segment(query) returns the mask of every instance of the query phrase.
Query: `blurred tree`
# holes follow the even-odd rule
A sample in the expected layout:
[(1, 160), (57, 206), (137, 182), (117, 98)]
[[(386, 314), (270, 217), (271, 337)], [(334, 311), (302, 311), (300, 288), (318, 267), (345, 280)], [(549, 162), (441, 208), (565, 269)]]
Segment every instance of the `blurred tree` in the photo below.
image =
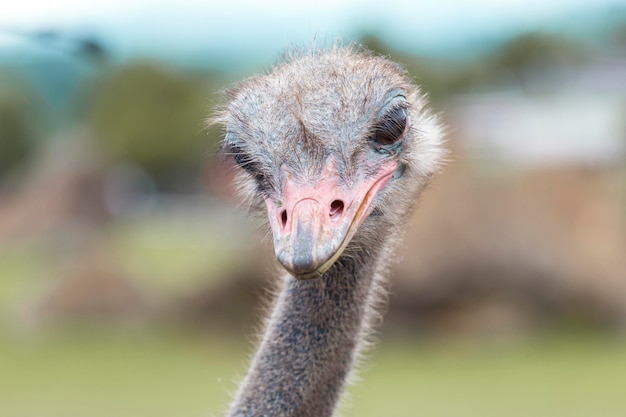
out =
[(513, 39), (493, 54), (492, 63), (494, 75), (512, 75), (523, 83), (529, 73), (579, 64), (585, 62), (589, 54), (586, 47), (577, 41), (557, 35), (538, 33), (528, 33)]
[(450, 84), (459, 70), (459, 66), (444, 62), (399, 51), (386, 44), (380, 37), (372, 32), (365, 32), (360, 38), (359, 43), (369, 50), (379, 55), (389, 57), (393, 60), (402, 64), (411, 75), (415, 77), (416, 81), (429, 96), (435, 105), (443, 101), (448, 97)]
[(390, 57), (396, 59), (400, 58), (400, 54), (384, 42), (382, 40), (380, 36), (370, 31), (365, 31), (359, 38), (359, 43), (368, 50), (375, 53), (375, 54)]
[(40, 120), (38, 110), (38, 101), (33, 89), (22, 80), (8, 74), (0, 74), (0, 181), (6, 178), (6, 174), (26, 161), (35, 148)]
[(589, 56), (589, 51), (586, 46), (575, 40), (556, 35), (537, 33), (529, 33), (513, 39), (501, 47), (483, 55), (475, 56), (468, 60), (458, 61), (433, 59), (405, 53), (395, 50), (382, 41), (379, 37), (371, 32), (366, 32), (360, 39), (360, 43), (373, 52), (387, 56), (403, 64), (428, 94), (435, 105), (446, 101), (450, 95), (478, 88), (483, 88), (498, 83), (511, 83), (524, 85), (528, 76), (536, 72), (583, 63)]
[(21, 31), (0, 26), (0, 33), (5, 33), (10, 36), (17, 37), (31, 42), (38, 45), (43, 48), (56, 51), (78, 58), (96, 65), (105, 64), (108, 60), (108, 51), (100, 40), (90, 36), (85, 36), (75, 37), (58, 30), (49, 28), (33, 31)]
[(619, 25), (612, 31), (610, 35), (611, 43), (620, 48), (626, 48), (626, 22), (622, 23), (624, 24)]
[(93, 38), (85, 38), (81, 39), (76, 40), (78, 47), (78, 54), (86, 60), (92, 62), (92, 63), (101, 65), (107, 62), (109, 56), (107, 51), (100, 41)]
[(90, 119), (102, 146), (115, 161), (137, 164), (153, 175), (160, 185), (168, 187), (186, 172), (198, 166), (205, 157), (213, 142), (217, 140), (217, 134), (208, 135), (202, 124), (208, 113), (211, 88), (203, 80), (184, 76), (154, 64), (144, 63), (133, 63), (121, 69), (100, 83), (96, 91), (90, 113)]

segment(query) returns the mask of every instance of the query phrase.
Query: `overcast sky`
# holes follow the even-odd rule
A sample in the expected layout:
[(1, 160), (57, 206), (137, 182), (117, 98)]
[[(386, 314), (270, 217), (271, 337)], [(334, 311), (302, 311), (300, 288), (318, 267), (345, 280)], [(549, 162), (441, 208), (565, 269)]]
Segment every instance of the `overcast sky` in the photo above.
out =
[(619, 0), (474, 0), (467, 1), (455, 0), (422, 1), (400, 0), (393, 1), (317, 0), (311, 2), (288, 0), (233, 0), (223, 1), (189, 0), (91, 0), (21, 0), (3, 3), (0, 23), (33, 26), (92, 22), (97, 23), (118, 21), (148, 15), (167, 15), (173, 18), (198, 15), (215, 16), (221, 19), (248, 20), (267, 18), (274, 20), (294, 19), (316, 25), (327, 25), (349, 17), (346, 13), (359, 13), (373, 17), (378, 16), (393, 17), (403, 24), (411, 22), (430, 25), (433, 21), (444, 21), (496, 16), (518, 19), (535, 18), (559, 14), (582, 7), (606, 4), (626, 4)]
[[(488, 36), (517, 28), (530, 27), (565, 18), (570, 14), (620, 5), (626, 8), (626, 0), (440, 0), (436, 1), (386, 0), (316, 0), (312, 2), (301, 2), (293, 0), (237, 0), (217, 1), (195, 0), (14, 0), (3, 2), (0, 15), (0, 29), (25, 30), (52, 29), (90, 34), (105, 42), (113, 53), (123, 56), (131, 56), (139, 52), (201, 54), (207, 51), (218, 52), (226, 59), (231, 55), (260, 55), (275, 56), (276, 52), (292, 44), (305, 44), (315, 38), (330, 42), (339, 37), (350, 40), (364, 30), (378, 31), (400, 47), (426, 51), (465, 42), (474, 36)], [(0, 31), (0, 47), (21, 41)]]

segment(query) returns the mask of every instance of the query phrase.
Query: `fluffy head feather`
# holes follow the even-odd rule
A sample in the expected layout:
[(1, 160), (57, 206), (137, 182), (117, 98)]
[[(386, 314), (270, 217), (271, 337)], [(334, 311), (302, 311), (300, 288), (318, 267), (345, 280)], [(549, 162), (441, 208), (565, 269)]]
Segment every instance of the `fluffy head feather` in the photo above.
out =
[[(347, 187), (373, 175), (385, 161), (396, 160), (400, 169), (377, 195), (371, 211), (346, 249), (346, 254), (380, 239), (381, 234), (388, 234), (406, 222), (419, 192), (439, 167), (444, 153), (442, 146), (442, 130), (436, 116), (428, 112), (426, 100), (404, 69), (386, 59), (363, 52), (351, 47), (337, 47), (329, 50), (292, 54), (267, 74), (251, 77), (226, 93), (227, 100), (212, 120), (225, 126), (224, 152), (233, 156), (241, 169), (240, 177), (246, 197), (257, 207), (264, 207), (263, 201), (269, 199), (280, 202), (283, 197), (287, 171), (292, 179), (302, 184), (314, 183), (319, 180), (325, 166), (331, 159), (340, 183)], [(406, 124), (401, 140), (388, 146), (376, 138), (377, 130), (385, 129), (393, 133), (404, 126), (396, 126), (393, 112), (405, 112)]]

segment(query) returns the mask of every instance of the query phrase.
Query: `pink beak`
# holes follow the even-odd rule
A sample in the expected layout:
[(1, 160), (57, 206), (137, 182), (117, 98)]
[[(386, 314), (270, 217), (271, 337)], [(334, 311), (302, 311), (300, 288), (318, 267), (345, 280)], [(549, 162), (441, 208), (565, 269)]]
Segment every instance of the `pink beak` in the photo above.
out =
[(355, 181), (350, 187), (341, 184), (333, 162), (326, 163), (316, 184), (298, 184), (288, 173), (283, 184), (282, 201), (276, 203), (271, 199), (266, 199), (268, 214), (273, 233), (275, 253), (278, 260), (289, 272), (299, 279), (309, 279), (321, 275), (337, 260), (360, 226), (373, 210), (372, 203), (378, 193), (393, 176), (397, 168), (396, 161), (391, 161), (381, 167), (376, 174), (362, 180)]

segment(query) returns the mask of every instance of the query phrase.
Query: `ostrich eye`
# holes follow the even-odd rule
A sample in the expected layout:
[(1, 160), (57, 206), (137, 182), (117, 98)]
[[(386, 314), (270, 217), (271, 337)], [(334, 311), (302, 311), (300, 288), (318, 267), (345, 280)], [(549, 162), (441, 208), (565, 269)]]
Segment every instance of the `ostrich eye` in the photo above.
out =
[(407, 126), (407, 108), (400, 106), (393, 108), (382, 117), (374, 127), (371, 138), (375, 144), (382, 147), (392, 145), (397, 142), (402, 138)]
[(225, 153), (233, 158), (237, 165), (244, 169), (249, 170), (250, 161), (249, 158), (245, 153), (241, 147), (235, 144), (230, 144), (225, 147)]
[(260, 169), (258, 163), (254, 160), (246, 153), (242, 147), (236, 144), (230, 144), (226, 145), (225, 149), (225, 153), (233, 158), (233, 159), (238, 166), (246, 171), (260, 183), (258, 184), (265, 183), (265, 179), (263, 174)]
[(236, 144), (230, 144), (226, 146), (226, 154), (232, 157), (236, 164), (243, 169), (247, 171), (255, 177), (259, 175), (259, 172), (257, 164), (243, 149), (242, 147)]

